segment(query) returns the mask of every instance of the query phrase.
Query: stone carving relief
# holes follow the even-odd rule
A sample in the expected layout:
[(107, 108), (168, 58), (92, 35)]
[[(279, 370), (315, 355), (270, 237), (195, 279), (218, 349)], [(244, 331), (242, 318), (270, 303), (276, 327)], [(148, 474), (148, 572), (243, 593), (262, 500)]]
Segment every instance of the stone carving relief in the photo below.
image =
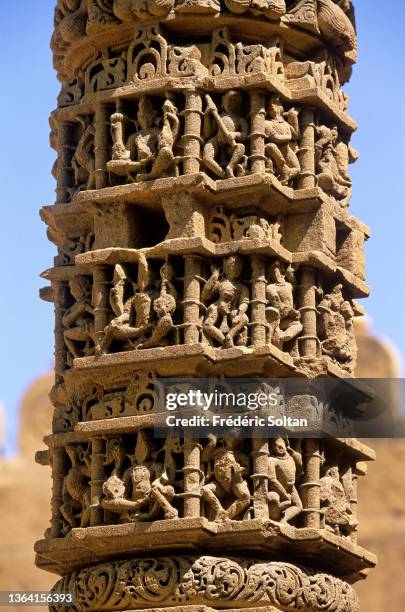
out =
[(87, 68), (85, 74), (84, 88), (86, 93), (92, 93), (119, 86), (125, 83), (126, 75), (126, 56), (125, 52), (112, 52), (109, 48), (104, 48)]
[(267, 17), (270, 20), (278, 21), (286, 12), (286, 5), (285, 0), (225, 0), (225, 4), (229, 11), (236, 14), (241, 14), (249, 11), (254, 15)]
[(322, 298), (318, 305), (318, 334), (320, 341), (322, 353), (327, 356), (345, 370), (352, 372), (355, 366), (356, 356), (357, 351), (354, 333), (354, 312), (353, 307), (350, 301), (345, 299), (343, 295), (343, 285), (338, 283), (334, 285), (330, 292), (321, 294)]
[[(175, 494), (175, 488), (177, 484), (178, 471), (176, 467), (176, 456), (182, 452), (182, 446), (178, 438), (168, 438), (161, 449), (157, 451), (153, 450), (152, 444), (144, 430), (139, 430), (134, 454), (126, 455), (124, 443), (118, 439), (116, 444), (120, 449), (120, 456), (123, 457), (118, 466), (114, 460), (115, 468), (112, 474), (104, 483), (102, 488), (104, 496), (101, 502), (102, 507), (116, 515), (119, 522), (148, 521), (159, 519), (161, 514), (166, 519), (173, 519), (178, 517), (178, 511), (172, 504)], [(131, 465), (125, 469), (125, 461), (124, 457), (128, 457)], [(107, 452), (106, 465), (111, 462)]]
[(72, 278), (69, 282), (69, 287), (73, 302), (63, 315), (62, 322), (64, 330), (63, 335), (66, 347), (68, 350), (68, 364), (71, 365), (74, 358), (85, 356), (94, 355), (95, 340), (94, 321), (94, 310), (91, 304), (92, 299), (91, 294), (92, 288), (90, 278), (79, 275)]
[(136, 129), (125, 139), (125, 135), (129, 121), (127, 117), (118, 111), (111, 116), (111, 130), (113, 142), (112, 153), (112, 160), (107, 163), (107, 168), (112, 175), (123, 178), (125, 182), (143, 181), (168, 176), (178, 175), (178, 165), (181, 160), (180, 121), (178, 109), (173, 100), (169, 99), (164, 100), (161, 117), (154, 108), (151, 98), (143, 95), (139, 100), (136, 120), (132, 122)]
[(151, 17), (163, 18), (167, 16), (173, 8), (175, 3), (174, 0), (147, 0), (145, 3), (140, 0), (114, 0), (113, 5), (113, 11), (115, 16), (123, 22), (147, 19)]
[(358, 155), (356, 151), (339, 138), (339, 133), (336, 125), (331, 128), (321, 125), (316, 127), (315, 158), (315, 165), (317, 176), (317, 183), (325, 192), (338, 200), (343, 208), (348, 206), (352, 191), (352, 182), (348, 172), (349, 163), (356, 161)]
[(212, 209), (208, 224), (208, 235), (209, 239), (216, 243), (229, 242), (236, 240), (248, 239), (263, 240), (273, 240), (278, 243), (282, 243), (281, 224), (281, 220), (274, 220), (269, 221), (253, 212), (244, 214), (241, 211), (237, 213), (227, 213), (222, 205), (218, 205)]
[(73, 169), (75, 186), (71, 191), (72, 195), (77, 191), (86, 190), (95, 188), (95, 155), (94, 151), (95, 147), (95, 127), (91, 117), (87, 116), (80, 119), (81, 123), (81, 133), (75, 150), (73, 155), (71, 164)]
[(93, 248), (94, 242), (94, 234), (92, 231), (78, 235), (68, 235), (49, 224), (47, 231), (47, 238), (58, 247), (58, 254), (55, 260), (55, 264), (61, 266), (74, 264), (75, 256), (84, 252), (89, 251)]
[(210, 64), (209, 72), (214, 76), (219, 76), (259, 74), (267, 74), (279, 78), (280, 82), (284, 80), (283, 48), (282, 42), (278, 38), (270, 39), (267, 47), (260, 44), (247, 45), (240, 42), (233, 44), (229, 28), (222, 28), (224, 29), (214, 30), (212, 37)]
[(301, 454), (291, 448), (287, 439), (279, 437), (271, 441), (270, 445), (269, 468), (269, 490), (268, 497), (270, 518), (284, 523), (288, 523), (302, 512), (303, 506), (297, 487), (302, 477), (302, 458)]
[(299, 160), (297, 156), (298, 144), (300, 133), (298, 118), (298, 111), (293, 108), (286, 112), (278, 96), (274, 96), (268, 103), (265, 127), (265, 150), (267, 161), (267, 171), (275, 174), (283, 185), (291, 185), (294, 180), (300, 172), (301, 168)]
[(267, 303), (266, 307), (267, 333), (267, 344), (273, 344), (283, 350), (284, 345), (295, 339), (302, 332), (302, 325), (300, 321), (300, 312), (294, 308), (294, 293), (296, 286), (296, 280), (293, 268), (290, 266), (286, 268), (282, 265), (280, 261), (276, 260), (270, 267), (270, 278), (271, 282), (266, 286), (266, 295)]
[(207, 510), (207, 516), (216, 521), (232, 520), (246, 518), (251, 498), (247, 480), (250, 471), (249, 458), (241, 449), (240, 440), (227, 438), (219, 441), (214, 435), (210, 435), (201, 455), (202, 471), (204, 479), (201, 489), (202, 498)]
[(74, 527), (88, 527), (90, 518), (90, 475), (91, 453), (90, 445), (85, 445), (79, 444), (66, 447), (66, 452), (69, 458), (71, 465), (68, 472), (63, 481), (62, 496), (63, 503), (59, 509), (64, 521), (63, 528), (64, 535)]
[[(360, 612), (357, 596), (352, 587), (344, 581), (324, 573), (319, 573), (288, 563), (236, 558), (205, 556), (176, 557), (131, 559), (126, 561), (113, 561), (95, 566), (67, 575), (58, 582), (54, 589), (57, 593), (70, 592), (74, 587), (77, 603), (75, 609), (84, 608), (92, 612), (101, 609), (123, 610), (143, 606), (159, 607), (163, 599), (171, 605), (205, 605), (211, 607), (217, 602), (226, 601), (228, 606), (245, 604), (248, 608), (253, 602), (257, 606), (274, 606), (287, 612), (295, 612), (304, 606), (315, 612)], [(53, 611), (67, 612), (67, 609), (54, 607)]]
[(243, 268), (243, 259), (239, 256), (229, 256), (224, 261), (222, 270), (213, 263), (210, 277), (206, 282), (201, 293), (202, 302), (207, 303), (207, 309), (203, 324), (203, 333), (205, 341), (215, 346), (221, 346), (228, 349), (235, 345), (246, 346), (248, 341), (248, 327), (249, 289), (241, 279)]
[(350, 537), (352, 533), (357, 530), (358, 523), (356, 518), (353, 514), (350, 504), (350, 495), (346, 492), (342, 482), (338, 465), (324, 463), (323, 474), (320, 480), (321, 486), (320, 490), (321, 504), (321, 514), (323, 527), (331, 531), (337, 535), (342, 535)]
[(124, 267), (119, 264), (115, 265), (113, 284), (110, 294), (110, 305), (115, 316), (104, 330), (104, 335), (102, 341), (96, 348), (96, 354), (101, 354), (107, 352), (114, 341), (119, 343), (122, 350), (128, 350), (146, 348), (165, 345), (168, 341), (168, 334), (174, 330), (173, 316), (176, 309), (177, 290), (174, 285), (174, 279), (175, 271), (169, 262), (164, 262), (159, 271), (160, 278), (158, 280), (152, 273), (145, 257), (141, 254), (138, 266), (138, 275), (137, 282), (133, 283), (128, 277)]
[(221, 106), (217, 106), (209, 94), (205, 94), (206, 107), (204, 114), (204, 137), (205, 143), (202, 156), (204, 167), (217, 178), (227, 178), (245, 175), (247, 166), (246, 145), (249, 131), (249, 127), (243, 113), (243, 97), (240, 92), (231, 90), (222, 96)]

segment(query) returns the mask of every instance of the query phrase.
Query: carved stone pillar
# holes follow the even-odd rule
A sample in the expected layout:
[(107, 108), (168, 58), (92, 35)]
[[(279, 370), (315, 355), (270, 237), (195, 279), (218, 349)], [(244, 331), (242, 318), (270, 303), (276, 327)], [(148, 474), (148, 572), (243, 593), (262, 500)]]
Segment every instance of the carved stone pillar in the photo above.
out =
[(93, 296), (94, 322), (95, 332), (97, 341), (96, 344), (98, 346), (103, 338), (104, 330), (108, 322), (109, 308), (109, 288), (110, 284), (109, 275), (109, 269), (104, 266), (96, 266), (93, 271)]
[(107, 104), (100, 103), (96, 106), (95, 119), (95, 148), (94, 152), (95, 156), (95, 183), (97, 190), (107, 186), (108, 186), (108, 174), (106, 168), (107, 161), (109, 160), (110, 124), (110, 110)]
[(53, 288), (54, 309), (55, 319), (55, 347), (54, 351), (55, 361), (55, 371), (60, 380), (63, 371), (66, 365), (66, 348), (63, 335), (63, 317), (67, 307), (66, 303), (67, 297), (67, 288), (65, 283), (58, 281), (53, 281)]
[[(367, 229), (348, 212), (351, 189), (349, 163), (355, 157), (348, 144), (355, 126), (340, 88), (346, 81), (355, 57), (355, 24), (345, 2), (328, 2), (328, 10), (314, 1), (256, 3), (249, 7), (238, 0), (206, 0), (147, 2), (84, 2), (57, 1), (52, 47), (63, 91), (52, 119), (53, 141), (58, 132), (57, 206), (46, 206), (41, 213), (61, 254), (43, 276), (52, 283), (53, 291), (42, 290), (42, 298), (55, 301), (55, 369), (53, 433), (47, 437), (53, 482), (51, 529), (36, 545), (38, 566), (62, 576), (54, 590), (76, 594), (75, 610), (207, 612), (243, 610), (253, 612), (358, 612), (358, 602), (351, 586), (375, 565), (375, 558), (356, 541), (356, 477), (365, 474), (361, 462), (375, 459), (373, 450), (342, 435), (321, 440), (282, 421), (282, 426), (268, 418), (312, 416), (319, 380), (351, 378), (354, 366), (353, 318), (361, 311), (355, 300), (367, 294), (361, 253)], [(193, 409), (191, 390), (230, 392), (236, 383), (241, 392), (253, 387), (277, 390), (273, 415), (271, 398), (254, 408), (250, 398), (219, 425), (208, 395), (202, 412)], [(168, 388), (183, 400), (170, 406)], [(294, 391), (291, 377), (305, 386), (303, 392)], [(238, 410), (248, 408), (254, 428)], [(347, 421), (338, 405), (335, 422)]]
[(314, 136), (315, 130), (314, 117), (314, 113), (312, 109), (307, 109), (303, 111), (301, 119), (301, 137), (299, 157), (300, 157), (301, 169), (299, 181), (299, 188), (304, 189), (315, 187), (315, 183), (316, 179), (315, 174), (315, 143)]
[(190, 518), (198, 518), (200, 515), (200, 483), (201, 479), (200, 462), (200, 451), (201, 447), (197, 439), (185, 438), (184, 443), (184, 466), (183, 470), (184, 476), (184, 516)]
[(311, 268), (301, 268), (300, 272), (299, 299), (301, 317), (301, 321), (303, 328), (303, 332), (299, 339), (300, 349), (301, 355), (305, 357), (316, 357), (318, 347), (317, 330), (316, 296), (315, 273)]
[(70, 197), (69, 190), (74, 186), (74, 175), (71, 162), (75, 149), (75, 144), (74, 140), (75, 134), (75, 124), (67, 121), (60, 121), (58, 129), (57, 149), (58, 153), (57, 166), (57, 181), (56, 192), (57, 196), (56, 203), (64, 203), (69, 201)]
[(321, 456), (319, 450), (319, 441), (315, 439), (308, 439), (304, 441), (304, 477), (300, 489), (303, 505), (304, 519), (303, 517), (304, 526), (319, 529), (320, 525), (320, 474)]
[(104, 464), (105, 458), (105, 441), (101, 438), (93, 438), (91, 452), (91, 495), (90, 518), (90, 524), (93, 526), (103, 524), (103, 510), (100, 504), (102, 493), (102, 488), (105, 478)]
[(252, 477), (254, 489), (254, 497), (253, 504), (255, 516), (257, 518), (265, 519), (269, 517), (268, 494), (268, 465), (269, 449), (268, 440), (264, 439), (253, 439), (252, 444), (253, 448), (252, 452), (253, 468), (253, 472)]
[(183, 143), (184, 149), (183, 161), (185, 174), (196, 173), (200, 171), (200, 152), (202, 140), (201, 137), (202, 95), (197, 91), (191, 90), (185, 92), (184, 127)]
[(194, 344), (199, 342), (200, 336), (200, 311), (201, 307), (200, 298), (201, 260), (199, 256), (195, 257), (189, 255), (184, 258), (184, 298), (183, 302), (184, 312), (184, 323), (185, 327), (184, 334), (184, 340), (185, 344)]
[(265, 155), (265, 93), (259, 90), (254, 90), (250, 95), (250, 109), (251, 131), (250, 137), (251, 147), (251, 155), (252, 173), (264, 173), (265, 169), (266, 156)]
[(67, 462), (64, 448), (59, 447), (55, 447), (52, 452), (51, 456), (52, 488), (51, 510), (52, 514), (51, 519), (50, 537), (57, 538), (62, 535), (63, 519), (60, 510), (63, 500), (62, 496), (64, 479), (66, 475), (66, 466)]
[(265, 261), (261, 256), (256, 256), (251, 259), (252, 267), (252, 299), (251, 303), (252, 313), (252, 345), (255, 347), (264, 346), (266, 343), (266, 330), (267, 326), (265, 309), (266, 305), (266, 284), (267, 284), (265, 272)]

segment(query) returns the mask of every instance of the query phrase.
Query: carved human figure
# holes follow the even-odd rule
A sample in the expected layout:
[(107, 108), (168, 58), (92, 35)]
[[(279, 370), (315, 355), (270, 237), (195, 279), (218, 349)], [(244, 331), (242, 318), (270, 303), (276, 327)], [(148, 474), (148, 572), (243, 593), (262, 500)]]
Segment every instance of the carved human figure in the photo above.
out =
[(152, 449), (149, 441), (141, 430), (138, 434), (137, 442), (134, 455), (129, 455), (132, 465), (125, 470), (120, 479), (115, 472), (104, 484), (102, 489), (105, 496), (101, 503), (102, 507), (114, 513), (118, 514), (122, 522), (135, 521), (150, 521), (158, 518), (161, 511), (166, 519), (178, 518), (178, 511), (171, 503), (175, 495), (176, 475), (177, 471), (174, 456), (182, 452), (182, 446), (178, 438), (167, 438), (162, 450), (164, 454), (163, 461), (158, 461), (158, 452), (153, 459)]
[(167, 98), (163, 104), (163, 119), (159, 120), (149, 97), (143, 95), (139, 100), (136, 123), (136, 131), (128, 137), (126, 144), (124, 145), (123, 136), (126, 117), (121, 113), (115, 113), (110, 117), (113, 142), (113, 159), (107, 163), (107, 169), (112, 173), (123, 177), (128, 181), (134, 181), (134, 174), (139, 182), (173, 174), (177, 169), (179, 158), (175, 156), (175, 151), (178, 146), (180, 134), (180, 123), (178, 115), (178, 110), (171, 99)]
[(302, 458), (300, 453), (292, 449), (288, 443), (288, 439), (279, 437), (272, 440), (270, 445), (269, 468), (269, 477), (268, 482), (269, 490), (268, 497), (270, 518), (274, 520), (280, 520), (281, 523), (287, 523), (301, 513), (303, 506), (296, 486), (302, 475)]
[[(243, 268), (243, 259), (237, 255), (233, 255), (224, 259), (223, 272), (214, 263), (211, 276), (206, 282), (201, 293), (202, 302), (209, 303), (203, 324), (203, 330), (205, 337), (227, 348), (233, 347), (235, 343), (242, 346), (247, 345), (247, 328), (249, 320), (247, 314), (249, 303), (249, 290), (240, 279)], [(215, 302), (210, 301), (216, 297)]]
[[(205, 473), (206, 483), (201, 488), (202, 499), (210, 506), (214, 513), (214, 520), (219, 521), (236, 519), (250, 506), (250, 494), (247, 482), (244, 477), (249, 472), (249, 458), (238, 448), (239, 440), (229, 438), (219, 441), (215, 435), (211, 434), (205, 447), (202, 452), (201, 461), (206, 466)], [(226, 510), (222, 502), (227, 500), (231, 502)]]
[(222, 111), (219, 111), (209, 94), (205, 95), (207, 105), (205, 113), (204, 128), (204, 135), (206, 142), (203, 151), (203, 161), (206, 168), (212, 171), (219, 178), (231, 177), (244, 174), (247, 161), (245, 143), (247, 139), (249, 130), (248, 123), (242, 115), (242, 96), (238, 91), (230, 90), (222, 97)]
[(349, 501), (340, 478), (339, 467), (335, 465), (330, 465), (324, 467), (324, 474), (320, 480), (320, 485), (321, 515), (325, 527), (338, 535), (344, 535), (349, 536), (357, 529), (358, 523), (352, 512)]
[(335, 126), (331, 128), (321, 125), (316, 128), (317, 139), (315, 145), (315, 164), (317, 176), (317, 183), (324, 191), (342, 201), (343, 206), (347, 205), (351, 195), (351, 190), (352, 182), (348, 172), (349, 163), (354, 162), (358, 156), (356, 151), (340, 140), (337, 127)]
[(294, 307), (294, 292), (296, 285), (295, 273), (291, 267), (284, 268), (280, 261), (276, 260), (271, 266), (270, 271), (270, 278), (271, 282), (266, 286), (266, 297), (267, 303), (266, 308), (267, 332), (267, 343), (272, 344), (282, 349), (284, 344), (296, 338), (302, 332), (302, 325), (300, 321), (300, 313)]
[(285, 112), (279, 96), (275, 95), (270, 100), (267, 109), (267, 117), (265, 123), (265, 152), (268, 160), (267, 165), (268, 172), (277, 172), (281, 183), (287, 186), (298, 175), (301, 170), (301, 166), (296, 153), (297, 149), (297, 142), (300, 136), (300, 132), (298, 118), (298, 111), (293, 108)]
[(318, 311), (320, 315), (318, 335), (321, 339), (321, 347), (323, 353), (338, 361), (342, 366), (350, 369), (355, 356), (355, 344), (353, 324), (354, 311), (349, 301), (345, 300), (342, 293), (343, 285), (338, 283), (332, 289), (329, 293), (325, 295), (318, 306)]
[(171, 99), (167, 98), (163, 104), (163, 120), (161, 129), (158, 137), (157, 148), (157, 156), (153, 163), (151, 172), (139, 175), (139, 180), (148, 180), (161, 177), (166, 175), (174, 169), (177, 174), (178, 162), (181, 159), (175, 157), (175, 149), (179, 142), (180, 130), (180, 121), (178, 115), (178, 110)]
[(75, 301), (66, 311), (62, 318), (64, 341), (72, 357), (75, 358), (85, 355), (86, 356), (94, 354), (94, 346), (96, 342), (93, 317), (94, 313), (94, 309), (91, 305), (91, 283), (85, 276), (75, 276), (69, 282), (69, 287), (71, 294)]
[(114, 285), (110, 292), (110, 301), (111, 307), (116, 317), (105, 327), (103, 340), (96, 350), (96, 354), (101, 354), (106, 352), (115, 339), (124, 343), (123, 350), (147, 348), (163, 344), (174, 325), (172, 317), (176, 309), (177, 292), (173, 283), (175, 272), (173, 267), (167, 260), (160, 269), (160, 283), (156, 284), (153, 280), (146, 257), (142, 253), (139, 257), (137, 283), (132, 283), (133, 294), (124, 301), (125, 287), (130, 282), (123, 267), (119, 264), (115, 265), (114, 277), (113, 281)]
[(89, 118), (82, 120), (82, 133), (72, 158), (72, 166), (74, 174), (75, 183), (78, 191), (83, 190), (95, 189), (95, 152), (94, 154), (95, 143), (94, 139), (95, 133), (95, 129)]
[(113, 286), (110, 292), (110, 304), (115, 316), (105, 329), (103, 339), (96, 349), (96, 354), (106, 353), (114, 340), (124, 343), (123, 350), (134, 348), (133, 341), (141, 338), (151, 327), (151, 313), (153, 288), (151, 284), (148, 262), (142, 253), (139, 258), (137, 284), (132, 284), (133, 294), (125, 300), (124, 298), (126, 287), (130, 282), (122, 265), (117, 264), (114, 271)]
[(77, 446), (67, 446), (66, 450), (71, 462), (71, 467), (63, 480), (62, 497), (63, 502), (60, 508), (60, 513), (66, 522), (65, 533), (74, 527), (86, 527), (89, 525), (90, 513), (90, 449), (78, 444)]

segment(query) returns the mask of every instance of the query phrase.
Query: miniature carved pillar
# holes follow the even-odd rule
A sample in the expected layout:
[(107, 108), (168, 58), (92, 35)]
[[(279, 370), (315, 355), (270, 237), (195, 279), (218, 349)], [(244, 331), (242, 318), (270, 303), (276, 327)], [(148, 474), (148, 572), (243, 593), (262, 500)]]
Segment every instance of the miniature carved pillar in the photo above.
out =
[(200, 461), (201, 447), (198, 441), (192, 438), (187, 437), (184, 441), (184, 466), (183, 470), (184, 476), (184, 516), (188, 518), (198, 518), (200, 515), (200, 482), (201, 478), (200, 465)]
[(63, 521), (62, 516), (60, 512), (60, 508), (63, 502), (62, 491), (63, 493), (63, 484), (66, 473), (66, 455), (64, 449), (65, 448), (57, 447), (53, 449), (51, 457), (52, 481), (51, 516), (51, 521), (50, 536), (54, 538), (60, 537), (62, 533)]
[(259, 90), (254, 90), (250, 95), (250, 106), (251, 132), (250, 136), (251, 152), (252, 173), (264, 173), (266, 161), (265, 152), (265, 93)]
[(101, 103), (96, 106), (95, 119), (95, 185), (98, 190), (107, 186), (108, 186), (108, 173), (106, 169), (106, 164), (110, 156), (110, 148), (109, 144), (110, 138), (110, 111), (108, 105)]
[(266, 288), (265, 261), (263, 257), (259, 256), (253, 256), (251, 260), (252, 264), (252, 299), (251, 303), (252, 319), (251, 328), (252, 326), (252, 344), (254, 347), (265, 346), (266, 342), (266, 314), (265, 310), (266, 304)]
[(184, 292), (184, 298), (183, 302), (184, 310), (184, 323), (185, 327), (184, 336), (184, 340), (185, 344), (194, 344), (199, 342), (200, 336), (200, 290), (201, 264), (201, 260), (199, 256), (191, 256), (189, 255), (185, 257)]
[(52, 285), (53, 287), (54, 306), (55, 324), (54, 334), (55, 340), (55, 348), (54, 352), (55, 362), (55, 371), (59, 381), (61, 375), (65, 368), (66, 364), (66, 348), (63, 333), (64, 326), (63, 325), (63, 319), (66, 309), (66, 297), (67, 289), (65, 283), (58, 281), (54, 281)]
[(314, 138), (315, 132), (314, 117), (314, 113), (312, 109), (306, 109), (302, 111), (301, 122), (301, 138), (299, 156), (301, 167), (301, 171), (299, 176), (298, 187), (301, 189), (307, 189), (315, 187), (315, 143)]
[(91, 480), (90, 487), (91, 495), (90, 518), (90, 524), (93, 526), (102, 524), (103, 520), (103, 510), (100, 504), (102, 493), (102, 487), (104, 479), (105, 444), (103, 438), (95, 438), (92, 440), (91, 461)]
[(255, 518), (267, 519), (269, 518), (268, 489), (268, 473), (269, 449), (268, 440), (264, 439), (252, 439), (252, 446), (253, 473), (252, 476), (254, 493), (253, 494), (253, 503)]
[(103, 337), (105, 328), (108, 323), (109, 305), (109, 295), (108, 288), (110, 283), (109, 278), (109, 269), (105, 266), (96, 266), (93, 271), (93, 299), (94, 319), (94, 323), (96, 338), (96, 346), (99, 346)]
[(317, 335), (317, 330), (315, 284), (315, 274), (312, 268), (302, 268), (301, 273), (299, 289), (299, 300), (301, 317), (301, 321), (303, 328), (302, 334), (299, 339), (300, 347), (300, 352), (303, 357), (316, 357), (318, 344)]
[(202, 100), (199, 92), (193, 90), (185, 92), (184, 129), (183, 141), (184, 147), (184, 152), (183, 161), (185, 174), (198, 173), (200, 168), (200, 152), (202, 140), (201, 135)]
[(58, 141), (57, 148), (58, 152), (57, 169), (57, 183), (56, 192), (57, 196), (56, 201), (58, 203), (63, 203), (69, 201), (70, 197), (69, 190), (74, 184), (74, 175), (71, 162), (75, 149), (74, 139), (75, 129), (75, 124), (65, 121), (60, 121), (58, 128)]
[(319, 450), (319, 441), (315, 439), (308, 439), (304, 441), (304, 481), (300, 487), (300, 491), (302, 499), (304, 516), (303, 521), (305, 527), (319, 529), (320, 525), (320, 474), (321, 456)]

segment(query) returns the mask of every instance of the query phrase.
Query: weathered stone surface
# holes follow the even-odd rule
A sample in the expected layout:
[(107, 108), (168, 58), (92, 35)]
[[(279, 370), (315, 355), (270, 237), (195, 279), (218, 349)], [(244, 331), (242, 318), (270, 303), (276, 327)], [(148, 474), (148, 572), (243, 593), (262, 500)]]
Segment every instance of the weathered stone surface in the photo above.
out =
[[(42, 274), (52, 285), (41, 295), (55, 306), (55, 382), (51, 394), (54, 410), (52, 433), (46, 440), (49, 450), (36, 455), (39, 463), (52, 466), (51, 526), (36, 546), (38, 565), (63, 576), (76, 592), (81, 588), (95, 610), (197, 605), (228, 609), (267, 605), (278, 610), (357, 610), (357, 600), (349, 585), (375, 564), (375, 557), (357, 545), (357, 478), (364, 474), (363, 460), (373, 460), (373, 451), (350, 439), (303, 440), (282, 438), (253, 440), (168, 438), (162, 442), (153, 437), (154, 410), (161, 376), (352, 377), (356, 361), (354, 318), (363, 312), (355, 300), (369, 294), (364, 278), (363, 242), (369, 230), (349, 213), (352, 184), (348, 166), (358, 158), (349, 141), (356, 126), (348, 114), (348, 100), (342, 89), (357, 55), (352, 2), (301, 0), (296, 2), (243, 0), (86, 1), (58, 0), (55, 16), (54, 61), (63, 88), (51, 118), (51, 143), (56, 149), (57, 204), (41, 209), (50, 239), (59, 247), (53, 268)], [(120, 598), (108, 591), (125, 567), (146, 589)], [(213, 544), (225, 554), (221, 559), (206, 557)], [(178, 554), (154, 568), (166, 551)], [(249, 561), (258, 550), (270, 560)], [(199, 552), (192, 560), (181, 556), (184, 550)], [(138, 558), (148, 546), (153, 560)], [(79, 599), (78, 609), (88, 609), (87, 601)], [(101, 600), (91, 600), (92, 584)], [(243, 549), (243, 559), (229, 557)], [(290, 405), (302, 407), (302, 397)]]

